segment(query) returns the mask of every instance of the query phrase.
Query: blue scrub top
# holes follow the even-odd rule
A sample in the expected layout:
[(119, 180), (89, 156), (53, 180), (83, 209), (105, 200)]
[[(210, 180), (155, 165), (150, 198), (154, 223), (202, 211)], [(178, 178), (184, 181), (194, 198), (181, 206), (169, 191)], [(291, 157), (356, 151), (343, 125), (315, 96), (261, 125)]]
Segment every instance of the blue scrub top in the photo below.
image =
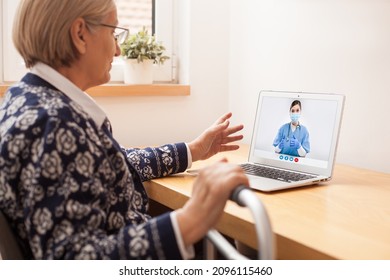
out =
[(290, 148), (290, 141), (295, 135), (295, 138), (299, 141), (301, 145), (308, 154), (310, 151), (309, 135), (308, 131), (306, 127), (302, 125), (300, 125), (296, 128), (294, 132), (292, 131), (290, 127), (291, 123), (286, 123), (280, 128), (276, 137), (273, 143), (274, 147), (278, 146), (281, 141), (285, 141), (284, 146), (281, 151), (280, 153), (282, 154), (286, 154), (294, 156), (299, 156), (297, 149)]

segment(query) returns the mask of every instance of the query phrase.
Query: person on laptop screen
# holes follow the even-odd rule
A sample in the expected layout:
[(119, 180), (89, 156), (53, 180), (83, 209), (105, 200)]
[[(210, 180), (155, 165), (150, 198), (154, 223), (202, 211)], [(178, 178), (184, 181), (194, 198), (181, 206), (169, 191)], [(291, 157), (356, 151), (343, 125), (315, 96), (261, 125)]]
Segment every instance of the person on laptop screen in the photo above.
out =
[(300, 100), (295, 100), (291, 103), (290, 110), (290, 116), (291, 122), (285, 124), (281, 126), (274, 140), (273, 145), (275, 148), (275, 152), (294, 156), (305, 157), (310, 151), (309, 133), (306, 127), (300, 124), (299, 119), (301, 115), (302, 106)]

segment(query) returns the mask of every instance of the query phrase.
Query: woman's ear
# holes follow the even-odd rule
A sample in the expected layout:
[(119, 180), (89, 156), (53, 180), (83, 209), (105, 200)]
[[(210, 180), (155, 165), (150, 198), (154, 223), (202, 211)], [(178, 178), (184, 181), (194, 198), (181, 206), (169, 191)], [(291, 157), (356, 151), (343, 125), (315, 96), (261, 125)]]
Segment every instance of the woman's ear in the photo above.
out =
[(70, 33), (73, 43), (75, 47), (79, 52), (80, 54), (84, 54), (86, 51), (86, 42), (85, 40), (88, 35), (88, 31), (87, 26), (85, 20), (81, 18), (77, 18), (72, 24), (71, 26)]

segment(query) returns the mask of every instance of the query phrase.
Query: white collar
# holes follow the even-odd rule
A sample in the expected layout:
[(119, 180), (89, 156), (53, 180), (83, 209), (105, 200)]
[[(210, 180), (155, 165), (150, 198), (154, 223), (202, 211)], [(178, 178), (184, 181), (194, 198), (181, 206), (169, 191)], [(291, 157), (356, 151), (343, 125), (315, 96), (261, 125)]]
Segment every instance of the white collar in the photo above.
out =
[(290, 129), (292, 132), (296, 132), (294, 131), (298, 128), (300, 128), (300, 124), (299, 121), (297, 126), (294, 126), (291, 121), (290, 124)]
[(106, 115), (102, 108), (86, 93), (84, 92), (69, 80), (58, 72), (49, 66), (42, 63), (38, 63), (32, 67), (31, 72), (36, 75), (45, 80), (55, 87), (81, 106), (90, 116), (96, 123), (100, 128), (103, 123), (106, 117)]

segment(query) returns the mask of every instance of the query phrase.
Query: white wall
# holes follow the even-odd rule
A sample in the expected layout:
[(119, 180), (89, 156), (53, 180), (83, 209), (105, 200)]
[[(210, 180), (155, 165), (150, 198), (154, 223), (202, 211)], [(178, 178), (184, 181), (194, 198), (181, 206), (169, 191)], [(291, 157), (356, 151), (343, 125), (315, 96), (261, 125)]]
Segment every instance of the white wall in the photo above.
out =
[(390, 173), (390, 127), (389, 123), (390, 87), (390, 1), (372, 0), (326, 0), (321, 1), (297, 0), (231, 0), (231, 19), (230, 40), (231, 44), (230, 63), (230, 89), (229, 108), (240, 117), (246, 126), (245, 135), (245, 142), (249, 143), (258, 92), (262, 89), (342, 93), (346, 95), (346, 102), (337, 158), (338, 163), (344, 163)]
[[(0, 45), (0, 83), (3, 82), (3, 42), (1, 42)], [(2, 39), (3, 29), (3, 22), (4, 21), (0, 20), (0, 36)], [(0, 13), (3, 18), (3, 15), (1, 13), (3, 9), (3, 1), (0, 1)]]
[(181, 58), (179, 62), (179, 70), (183, 83), (191, 84), (191, 95), (182, 97), (115, 97), (95, 98), (108, 114), (113, 126), (114, 134), (123, 146), (133, 146), (157, 145), (179, 141), (189, 141), (197, 136), (228, 109), (228, 98), (229, 86), (227, 82), (229, 72), (229, 42), (228, 38), (229, 30), (229, 7), (224, 0), (199, 0), (195, 1), (185, 0), (180, 0), (178, 10), (180, 14), (180, 23), (177, 29), (180, 40), (179, 45), (179, 50)]

